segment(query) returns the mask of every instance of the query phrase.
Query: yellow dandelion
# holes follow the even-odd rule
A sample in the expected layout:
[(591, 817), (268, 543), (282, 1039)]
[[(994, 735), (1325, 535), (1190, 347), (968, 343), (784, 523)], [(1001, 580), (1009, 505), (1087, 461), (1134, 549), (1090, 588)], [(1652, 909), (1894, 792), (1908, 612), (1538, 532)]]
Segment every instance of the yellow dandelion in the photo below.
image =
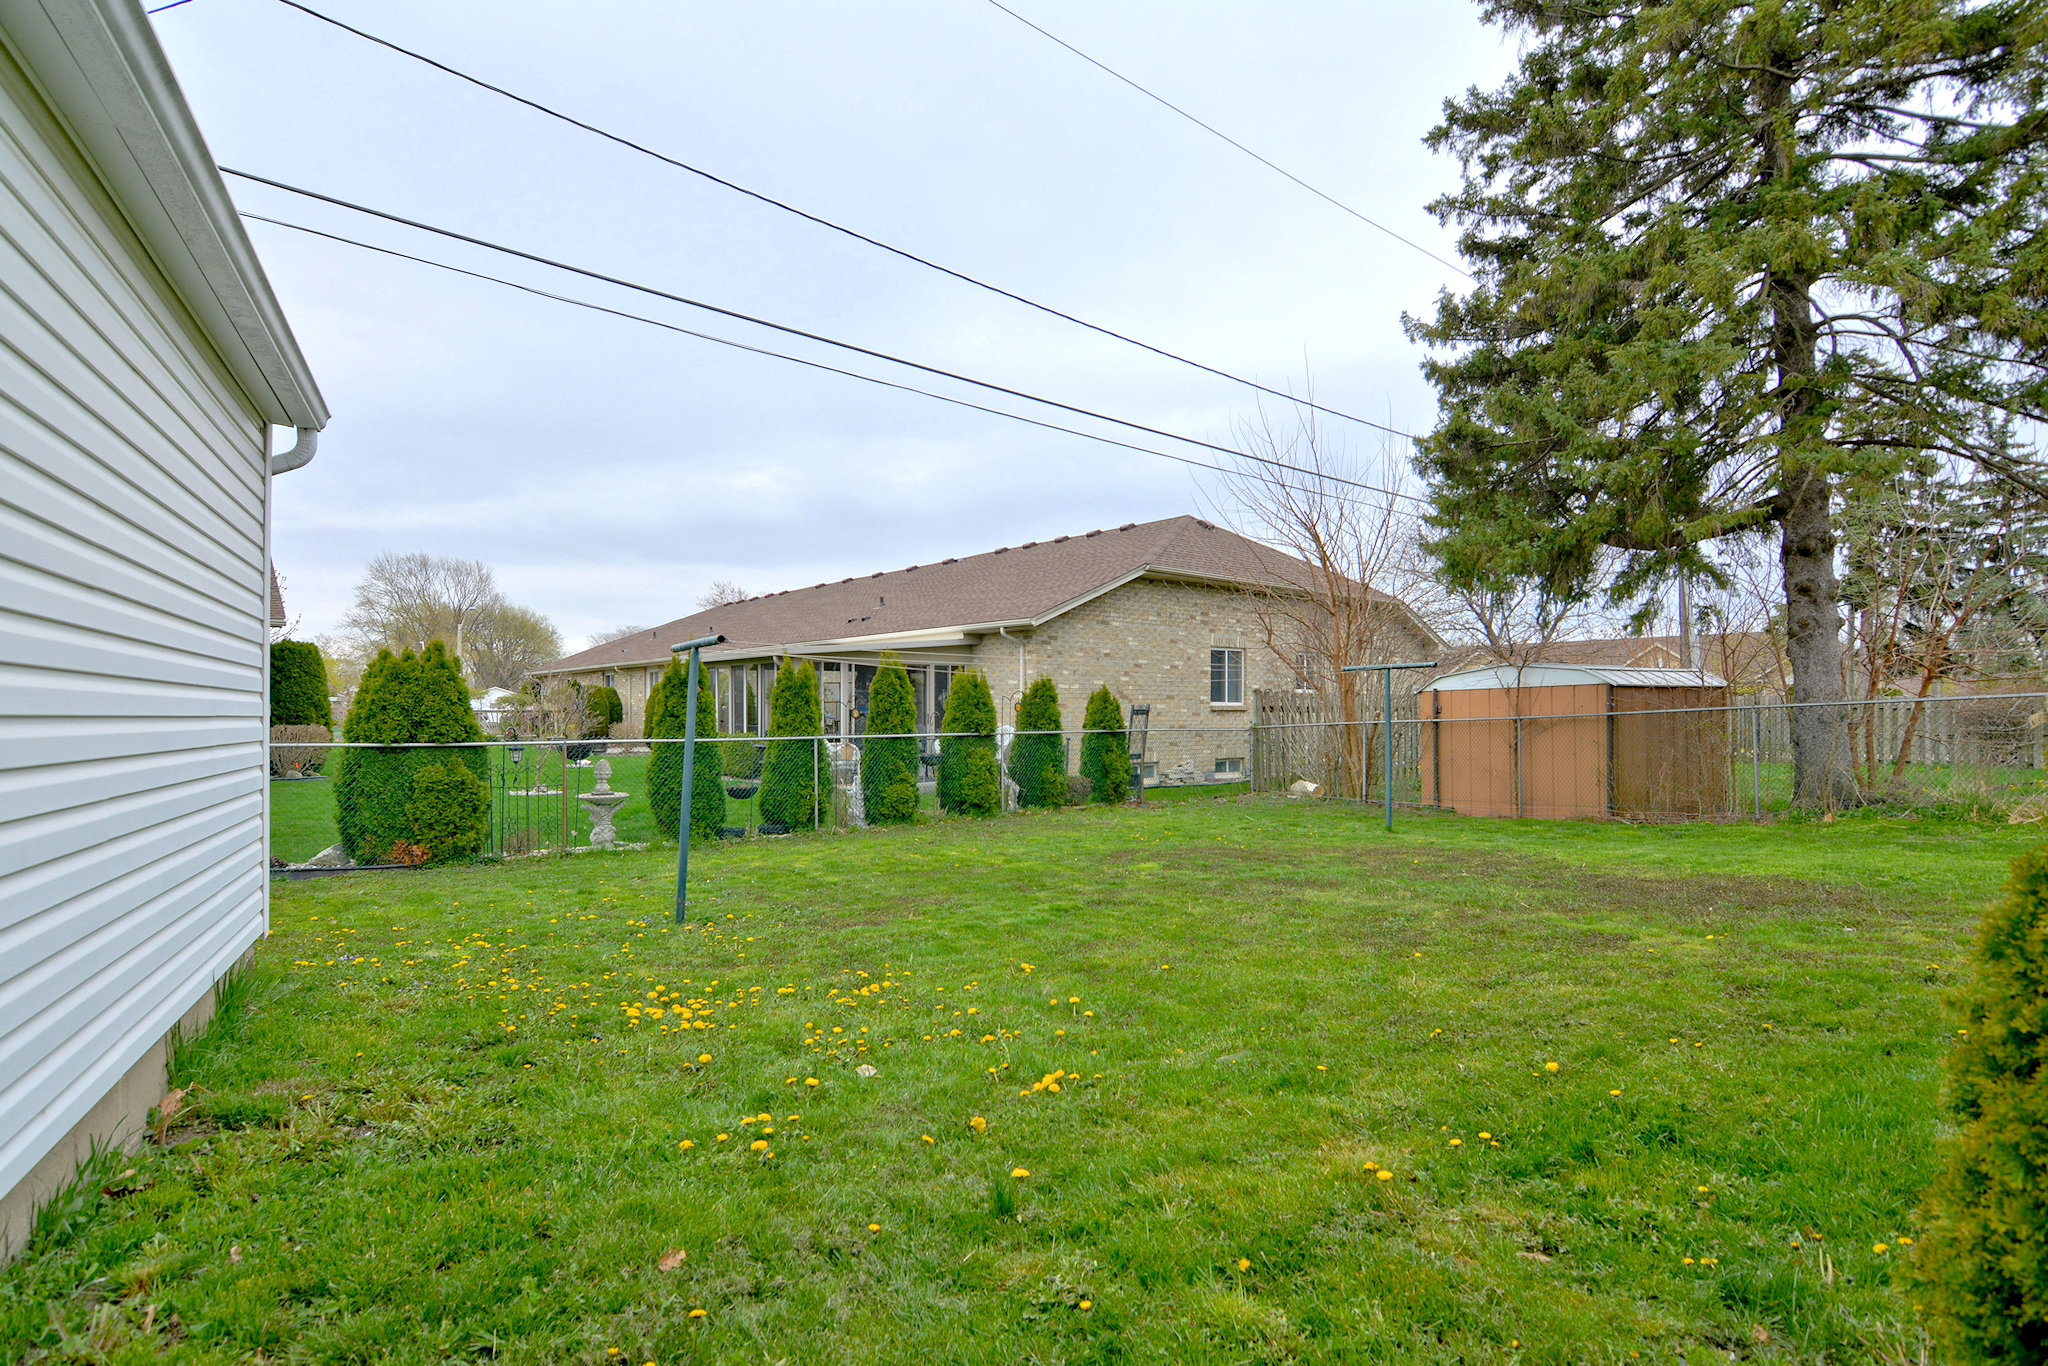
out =
[(1028, 1178), (1030, 1174), (1029, 1170), (1021, 1167), (1017, 1167), (1011, 1172), (1011, 1176), (1015, 1179), (1022, 1180)]
[(927, 1144), (935, 1144), (935, 1139), (932, 1135), (926, 1134), (922, 1136), (922, 1141)]
[(1555, 1061), (1550, 1061), (1545, 1064), (1546, 1073), (1557, 1073), (1560, 1069), (1560, 1064)]
[(1392, 1181), (1394, 1175), (1389, 1169), (1381, 1168), (1376, 1173), (1377, 1179), (1384, 1182)]
[(1079, 1302), (1078, 1307), (1081, 1311), (1086, 1312), (1092, 1310), (1093, 1306), (1092, 1300), (1084, 1299)]
[(815, 1077), (807, 1077), (804, 1082), (805, 1086), (813, 1088), (820, 1086), (821, 1084), (820, 1080)]
[(1449, 1146), (1454, 1147), (1463, 1147), (1462, 1139), (1454, 1138), (1449, 1141)]
[(690, 1311), (688, 1317), (693, 1320), (703, 1319), (707, 1317), (707, 1311), (701, 1308), (695, 1308)]
[(877, 1233), (881, 1231), (882, 1227), (879, 1223), (871, 1223), (868, 1226), (868, 1230), (872, 1233)]
[(686, 1151), (693, 1149), (695, 1145), (693, 1140), (685, 1139), (678, 1144), (679, 1149)]
[(762, 1152), (767, 1150), (770, 1146), (766, 1139), (757, 1139), (752, 1142), (750, 1146), (750, 1150), (756, 1152)]
[(1873, 1244), (1872, 1249), (1873, 1253), (1880, 1255), (1886, 1254), (1889, 1250), (1889, 1246), (1886, 1243), (1881, 1242)]
[(731, 1134), (722, 1132), (716, 1136), (716, 1141), (722, 1143), (730, 1140)]
[(1622, 1093), (1620, 1089), (1614, 1089), (1609, 1092), (1610, 1098), (1619, 1098)]
[(1490, 1141), (1494, 1138), (1491, 1133), (1483, 1131), (1477, 1136), (1483, 1141)]
[(985, 1134), (989, 1123), (985, 1118), (977, 1115), (970, 1119), (969, 1128), (978, 1134)]

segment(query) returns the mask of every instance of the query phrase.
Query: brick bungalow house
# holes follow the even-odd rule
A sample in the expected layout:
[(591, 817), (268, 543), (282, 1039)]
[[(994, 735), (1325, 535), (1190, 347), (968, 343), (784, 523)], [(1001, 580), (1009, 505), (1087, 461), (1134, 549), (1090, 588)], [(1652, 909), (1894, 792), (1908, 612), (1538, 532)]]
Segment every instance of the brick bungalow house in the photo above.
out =
[[(536, 671), (536, 677), (616, 687), (626, 710), (625, 731), (638, 733), (649, 691), (669, 660), (671, 643), (721, 632), (728, 642), (703, 656), (723, 733), (765, 733), (770, 688), (779, 660), (810, 659), (820, 670), (826, 734), (847, 737), (861, 734), (870, 684), (883, 651), (901, 656), (917, 689), (920, 732), (936, 732), (954, 672), (972, 667), (985, 672), (1005, 720), (1028, 683), (1049, 675), (1059, 689), (1066, 726), (1078, 730), (1087, 694), (1106, 682), (1125, 705), (1151, 705), (1151, 775), (1230, 780), (1247, 771), (1250, 707), (1257, 690), (1304, 687), (1300, 657), (1290, 641), (1269, 638), (1261, 594), (1292, 594), (1311, 579), (1309, 565), (1201, 519), (1185, 516), (1016, 546), (726, 604), (568, 656)], [(1411, 659), (1441, 644), (1404, 603), (1386, 598), (1399, 655)]]

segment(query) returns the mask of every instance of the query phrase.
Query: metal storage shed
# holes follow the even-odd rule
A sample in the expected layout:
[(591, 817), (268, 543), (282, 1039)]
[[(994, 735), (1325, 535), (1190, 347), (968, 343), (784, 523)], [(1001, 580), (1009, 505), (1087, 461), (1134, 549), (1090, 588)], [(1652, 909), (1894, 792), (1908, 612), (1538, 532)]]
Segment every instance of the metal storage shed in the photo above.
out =
[[(166, 1038), (207, 1018), (221, 977), (267, 930), (266, 774), (270, 476), (306, 462), (328, 414), (137, 0), (0, 0), (0, 1257), (20, 1247), (34, 1207), (70, 1179), (91, 1144), (130, 1138), (165, 1090)], [(271, 453), (272, 426), (300, 429), (290, 451)]]
[(1733, 811), (1728, 685), (1719, 678), (1699, 671), (1537, 664), (1474, 669), (1436, 679), (1418, 697), (1422, 733), (1421, 772), (1424, 802), (1470, 815), (1592, 819), (1714, 814)]

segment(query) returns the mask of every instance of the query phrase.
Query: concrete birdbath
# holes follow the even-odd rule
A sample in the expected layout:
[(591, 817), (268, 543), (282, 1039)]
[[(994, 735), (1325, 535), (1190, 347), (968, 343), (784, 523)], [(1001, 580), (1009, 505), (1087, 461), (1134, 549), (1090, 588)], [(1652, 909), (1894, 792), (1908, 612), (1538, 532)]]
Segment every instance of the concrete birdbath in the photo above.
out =
[(619, 840), (614, 821), (617, 808), (629, 799), (629, 794), (614, 791), (609, 787), (610, 767), (608, 760), (598, 759), (594, 765), (595, 785), (594, 790), (579, 795), (578, 799), (593, 820), (593, 827), (590, 842), (593, 847), (610, 848), (618, 844)]

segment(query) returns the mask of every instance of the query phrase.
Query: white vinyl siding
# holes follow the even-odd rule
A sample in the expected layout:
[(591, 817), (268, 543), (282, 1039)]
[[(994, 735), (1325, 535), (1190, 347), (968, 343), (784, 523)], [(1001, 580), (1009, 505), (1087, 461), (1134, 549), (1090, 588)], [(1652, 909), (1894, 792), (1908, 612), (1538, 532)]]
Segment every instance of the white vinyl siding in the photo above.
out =
[(265, 930), (266, 886), (264, 746), (267, 626), (265, 424), (148, 261), (15, 65), (0, 49), (0, 1192), (9, 1191)]

